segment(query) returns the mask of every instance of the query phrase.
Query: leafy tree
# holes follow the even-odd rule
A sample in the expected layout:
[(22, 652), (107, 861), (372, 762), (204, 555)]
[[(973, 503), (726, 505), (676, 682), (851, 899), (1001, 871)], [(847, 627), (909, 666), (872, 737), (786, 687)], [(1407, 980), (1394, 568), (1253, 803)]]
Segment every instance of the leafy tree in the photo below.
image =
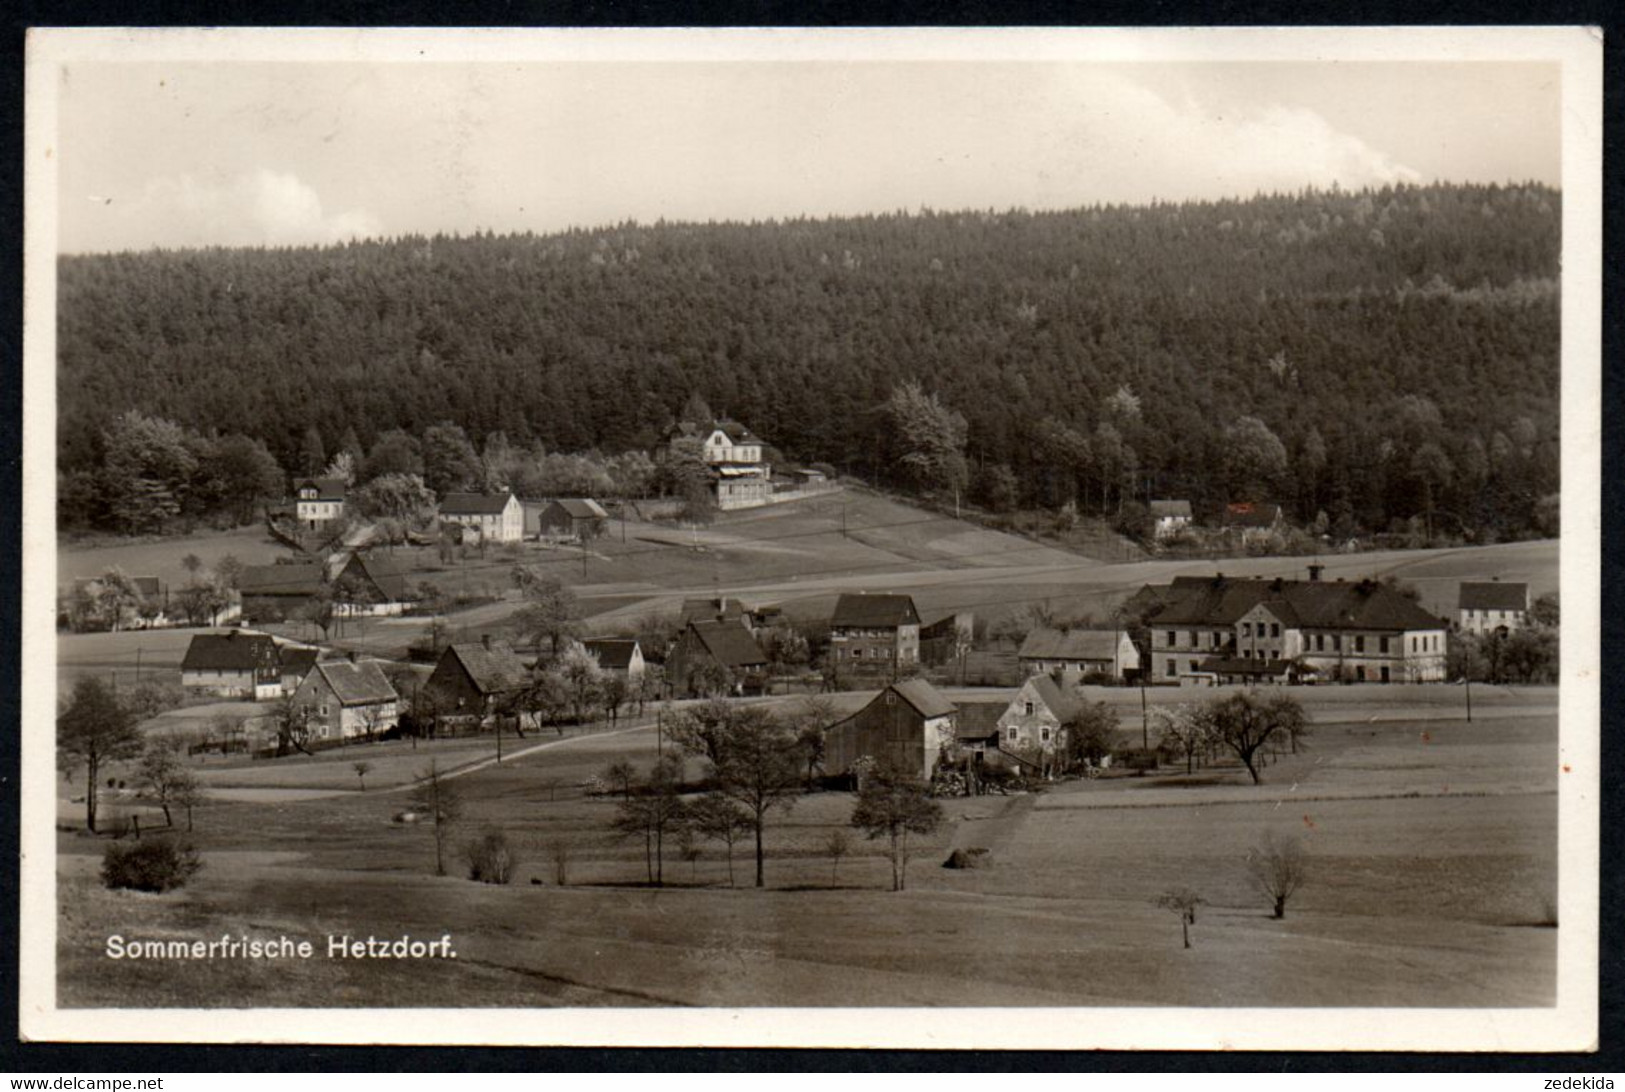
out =
[(392, 429), (381, 434), (360, 467), (358, 481), (369, 482), (377, 478), (391, 475), (423, 477), (425, 468), (422, 447), (418, 440), (400, 429)]
[(578, 643), (572, 641), (557, 659), (551, 668), (562, 677), (569, 699), (574, 719), (578, 722), (584, 721), (588, 710), (597, 706), (601, 702), (605, 680), (605, 673), (594, 656)]
[(1114, 750), (1119, 723), (1116, 709), (1104, 702), (1082, 703), (1064, 724), (1066, 766), (1071, 769), (1086, 764), (1097, 765)]
[(1211, 717), (1214, 738), (1243, 761), (1255, 785), (1261, 781), (1257, 760), (1259, 751), (1278, 733), (1290, 736), (1303, 733), (1307, 722), (1300, 704), (1290, 695), (1283, 693), (1262, 697), (1250, 692), (1241, 692), (1210, 700), (1205, 716)]
[(752, 818), (737, 803), (725, 794), (715, 791), (703, 795), (690, 806), (688, 817), (695, 830), (704, 837), (724, 843), (730, 888), (734, 886), (733, 851), (735, 843), (753, 829)]
[(214, 447), (213, 464), (224, 504), (239, 524), (251, 522), (261, 504), (279, 499), (285, 492), (286, 479), (282, 468), (262, 441), (234, 433), (223, 438)]
[(1159, 708), (1154, 715), (1158, 727), (1160, 743), (1168, 749), (1184, 755), (1187, 762), (1187, 774), (1193, 773), (1196, 759), (1210, 750), (1217, 741), (1216, 727), (1209, 704), (1186, 704)]
[(444, 421), (425, 430), (423, 441), (423, 479), (426, 486), (440, 498), (450, 493), (476, 489), (483, 480), (483, 468), (474, 447), (461, 427), (450, 422)]
[(59, 753), (70, 766), (84, 765), (86, 773), (86, 825), (89, 832), (96, 833), (98, 791), (103, 770), (109, 764), (133, 757), (141, 750), (142, 738), (130, 713), (118, 699), (114, 691), (99, 679), (92, 676), (83, 676), (75, 684), (71, 703), (57, 721), (57, 742)]
[(227, 553), (219, 557), (214, 566), (214, 572), (226, 589), (234, 590), (238, 589), (244, 566), (233, 554)]
[(851, 842), (847, 832), (841, 829), (836, 829), (827, 836), (823, 845), (824, 852), (829, 856), (832, 862), (832, 885), (838, 881), (838, 868), (840, 860), (851, 851)]
[(806, 791), (811, 792), (818, 772), (823, 766), (826, 749), (826, 729), (837, 720), (832, 700), (824, 696), (810, 696), (802, 700), (791, 715), (791, 724), (795, 733), (795, 739), (805, 765)]
[(1531, 621), (1537, 625), (1555, 629), (1560, 625), (1560, 601), (1558, 592), (1550, 592), (1537, 597), (1532, 602), (1529, 614)]
[(308, 476), (320, 475), (327, 462), (327, 458), (320, 430), (314, 425), (310, 425), (305, 431), (301, 443), (299, 457), (299, 469), (302, 474)]
[(908, 382), (894, 388), (886, 407), (903, 447), (901, 461), (923, 486), (952, 492), (956, 502), (968, 479), (968, 464), (964, 456), (968, 426), (962, 415), (945, 407), (935, 393), (927, 394), (918, 383)]
[(641, 836), (645, 840), (647, 880), (656, 886), (663, 885), (663, 848), (665, 837), (680, 830), (686, 824), (687, 810), (681, 797), (681, 762), (674, 756), (666, 756), (656, 762), (639, 791), (623, 799), (619, 806), (613, 824), (615, 830), (625, 836)]
[(1243, 416), (1225, 430), (1224, 481), (1231, 497), (1238, 499), (1263, 500), (1273, 494), (1286, 473), (1287, 457), (1284, 445), (1262, 420), (1251, 416)]
[(350, 493), (349, 502), (362, 515), (380, 524), (389, 543), (402, 542), (407, 532), (432, 525), (436, 512), (434, 495), (417, 474), (387, 473), (375, 477)]
[(351, 764), (352, 768), (358, 778), (361, 790), (365, 792), (365, 777), (367, 773), (371, 772), (373, 768), (371, 763), (366, 761), (358, 761)]
[(461, 819), (465, 811), (465, 801), (459, 788), (438, 771), (436, 763), (431, 760), (429, 766), (421, 771), (407, 796), (414, 811), (428, 817), (432, 825), (436, 848), (436, 875), (445, 876), (444, 857), (445, 842), (453, 825)]
[(139, 776), (162, 811), (167, 826), (173, 826), (171, 807), (186, 797), (196, 781), (195, 773), (185, 764), (183, 753), (184, 745), (180, 740), (156, 738), (147, 743), (141, 755)]
[(103, 476), (112, 515), (120, 529), (133, 533), (160, 531), (172, 519), (179, 515), (191, 481), (198, 468), (197, 457), (184, 430), (173, 422), (131, 411), (119, 417), (104, 436), (105, 456)]
[(294, 694), (285, 694), (272, 705), (269, 718), (276, 734), (276, 756), (281, 758), (294, 749), (309, 755), (306, 745), (309, 735), (310, 707), (304, 703), (296, 701)]
[(517, 617), (520, 632), (538, 643), (546, 642), (554, 659), (559, 656), (561, 642), (577, 633), (580, 610), (575, 594), (553, 575), (539, 575), (525, 566), (515, 566), (514, 580), (520, 589), (526, 604)]
[(750, 819), (755, 843), (757, 888), (765, 885), (764, 831), (768, 814), (775, 809), (790, 810), (799, 786), (800, 761), (793, 733), (768, 710), (758, 706), (734, 706), (722, 701), (712, 701), (672, 719), (670, 738), (687, 752), (705, 757), (719, 792), (742, 807)]
[(859, 788), (858, 797), (851, 819), (851, 825), (862, 830), (870, 840), (888, 838), (888, 856), (892, 866), (892, 891), (900, 891), (906, 889), (906, 868), (910, 856), (909, 835), (929, 835), (937, 828), (943, 817), (941, 806), (930, 795), (929, 787), (915, 775), (886, 765), (877, 765)]
[(1155, 901), (1155, 906), (1176, 913), (1180, 918), (1182, 927), (1183, 947), (1187, 949), (1191, 948), (1189, 928), (1196, 920), (1196, 908), (1205, 901), (1193, 889), (1186, 887), (1179, 887), (1166, 892)]
[(601, 775), (603, 781), (620, 794), (623, 800), (629, 800), (632, 788), (637, 779), (637, 771), (627, 759), (617, 759), (609, 764)]

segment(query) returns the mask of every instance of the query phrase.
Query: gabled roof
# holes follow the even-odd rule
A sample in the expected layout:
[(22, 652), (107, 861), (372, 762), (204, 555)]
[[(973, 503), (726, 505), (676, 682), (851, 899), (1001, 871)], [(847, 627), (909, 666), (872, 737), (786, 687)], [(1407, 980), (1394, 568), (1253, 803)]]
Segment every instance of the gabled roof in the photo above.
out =
[(967, 702), (959, 705), (955, 728), (955, 738), (962, 740), (987, 740), (999, 734), (998, 721), (1008, 707), (1008, 703), (996, 702)]
[(314, 666), (332, 690), (342, 706), (369, 705), (395, 701), (399, 696), (383, 672), (379, 661), (371, 660), (356, 662), (343, 660), (318, 663)]
[(442, 515), (498, 515), (504, 511), (513, 495), (510, 491), (492, 494), (474, 493), (447, 493), (440, 503), (439, 510)]
[(1150, 514), (1154, 517), (1180, 517), (1189, 518), (1193, 515), (1189, 500), (1153, 500), (1149, 503)]
[(601, 668), (625, 671), (630, 667), (633, 652), (639, 648), (637, 638), (593, 638), (582, 642), (587, 651), (596, 657)]
[(515, 690), (527, 684), (529, 677), (525, 668), (510, 646), (500, 642), (494, 642), (488, 646), (483, 643), (450, 644), (442, 655), (457, 658), (476, 688), (483, 694), (489, 694)]
[(1063, 722), (1067, 721), (1079, 708), (1079, 701), (1072, 695), (1063, 690), (1049, 675), (1037, 675), (1030, 678), (1027, 683), (1056, 717)]
[(767, 658), (749, 630), (739, 623), (730, 621), (695, 621), (689, 623), (689, 628), (704, 648), (718, 663), (728, 668), (734, 668), (766, 665)]
[(298, 479), (293, 487), (296, 495), (307, 487), (314, 487), (318, 494), (316, 499), (327, 501), (343, 501), (346, 497), (348, 485), (342, 478), (307, 477)]
[(313, 647), (281, 646), (279, 650), (282, 675), (296, 675), (301, 679), (315, 666), (321, 650)]
[(903, 594), (849, 594), (839, 595), (831, 620), (831, 626), (835, 628), (894, 628), (907, 624), (919, 624), (920, 618), (911, 597)]
[(1074, 629), (1064, 633), (1051, 629), (1037, 629), (1028, 634), (1018, 654), (1019, 659), (1035, 659), (1081, 661), (1112, 661), (1116, 659), (1118, 646), (1124, 630)]
[(1278, 504), (1257, 502), (1240, 502), (1227, 504), (1224, 516), (1225, 526), (1248, 528), (1270, 528), (1282, 517), (1282, 510)]
[(931, 718), (950, 715), (957, 711), (957, 706), (927, 681), (917, 678), (894, 683), (888, 689), (901, 697), (913, 707), (922, 717)]
[(245, 567), (238, 581), (239, 591), (244, 595), (274, 595), (307, 596), (314, 594), (323, 583), (324, 567), (321, 562), (303, 562), (294, 564), (251, 566)]
[(1389, 586), (1370, 580), (1350, 582), (1229, 579), (1215, 576), (1174, 599), (1150, 619), (1153, 626), (1232, 626), (1244, 615), (1261, 603), (1286, 624), (1315, 629), (1355, 629), (1395, 631), (1442, 628), (1443, 622)]
[(278, 650), (273, 638), (265, 634), (250, 634), (234, 630), (224, 634), (199, 634), (192, 637), (182, 664), (182, 671), (203, 670), (249, 671), (277, 662)]
[(345, 566), (346, 571), (352, 566), (358, 567), (362, 576), (372, 582), (383, 595), (386, 602), (406, 602), (416, 598), (410, 587), (405, 566), (388, 558), (357, 552)]
[(740, 620), (744, 613), (743, 604), (737, 599), (725, 597), (717, 598), (690, 598), (683, 600), (680, 615), (680, 623), (685, 624), (695, 621)]
[(722, 431), (734, 444), (749, 443), (757, 443), (761, 441), (744, 424), (732, 419), (720, 419), (714, 422), (710, 431)]
[(1494, 582), (1464, 582), (1460, 584), (1458, 609), (1523, 611), (1528, 609), (1528, 585), (1523, 583)]
[(596, 501), (589, 498), (564, 498), (557, 499), (552, 502), (565, 511), (572, 519), (608, 519), (608, 513)]

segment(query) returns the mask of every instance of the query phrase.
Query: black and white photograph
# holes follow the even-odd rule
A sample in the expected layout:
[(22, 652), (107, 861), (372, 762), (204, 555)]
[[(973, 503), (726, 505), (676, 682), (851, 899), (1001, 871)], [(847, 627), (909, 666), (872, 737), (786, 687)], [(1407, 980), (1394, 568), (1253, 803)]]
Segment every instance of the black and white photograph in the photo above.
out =
[(1281, 30), (40, 30), (30, 34), (27, 87), (21, 1027), (32, 1040), (810, 1047), (1590, 1050), (1597, 1039), (1601, 39), (1585, 27)]

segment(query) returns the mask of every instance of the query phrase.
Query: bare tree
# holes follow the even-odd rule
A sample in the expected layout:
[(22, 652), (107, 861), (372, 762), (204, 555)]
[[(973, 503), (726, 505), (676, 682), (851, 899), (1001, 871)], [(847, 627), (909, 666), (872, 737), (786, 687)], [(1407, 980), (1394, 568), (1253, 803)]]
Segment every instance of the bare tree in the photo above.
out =
[(370, 772), (373, 768), (371, 763), (366, 761), (358, 761), (352, 764), (352, 768), (356, 774), (360, 783), (361, 791), (365, 792), (365, 785), (364, 781), (366, 774)]
[(196, 780), (193, 773), (185, 764), (180, 754), (183, 744), (180, 740), (159, 738), (150, 741), (143, 752), (139, 771), (143, 782), (162, 811), (167, 826), (173, 826), (171, 810), (186, 783)]
[(1300, 838), (1265, 831), (1259, 842), (1249, 852), (1247, 860), (1249, 870), (1260, 890), (1271, 900), (1275, 919), (1284, 918), (1286, 903), (1302, 886), (1307, 876), (1308, 853)]
[(173, 791), (173, 803), (185, 810), (187, 819), (187, 832), (193, 832), (193, 812), (195, 808), (207, 803), (211, 799), (201, 781), (188, 770), (186, 777), (177, 781)]
[(451, 828), (464, 814), (464, 802), (459, 789), (438, 772), (436, 763), (432, 759), (430, 765), (420, 772), (418, 780), (409, 794), (409, 800), (415, 811), (425, 813), (431, 818), (436, 846), (436, 874), (444, 877), (444, 845)]
[(690, 806), (689, 817), (694, 829), (704, 837), (724, 842), (730, 888), (734, 886), (733, 849), (738, 839), (752, 829), (751, 819), (734, 801), (721, 793), (712, 791)]
[(663, 885), (663, 848), (666, 835), (679, 830), (685, 825), (686, 809), (680, 796), (681, 778), (681, 763), (675, 756), (667, 756), (656, 763), (649, 775), (647, 782), (639, 787), (639, 791), (623, 799), (612, 822), (613, 828), (623, 836), (641, 836), (645, 843), (647, 881), (657, 886)]
[(838, 881), (838, 868), (840, 860), (850, 852), (851, 846), (851, 841), (846, 831), (841, 829), (836, 829), (827, 836), (823, 847), (826, 854), (832, 859), (832, 885)]
[(637, 778), (637, 773), (631, 762), (625, 759), (618, 759), (605, 768), (600, 777), (610, 786), (622, 796), (623, 800), (630, 799), (631, 789)]
[(851, 825), (862, 830), (870, 840), (886, 837), (889, 843), (888, 856), (892, 865), (893, 891), (906, 890), (906, 867), (910, 857), (909, 834), (928, 835), (936, 829), (943, 817), (941, 806), (930, 796), (929, 787), (918, 777), (890, 766), (877, 765), (870, 776), (864, 779), (851, 819)]
[(568, 869), (570, 858), (569, 844), (561, 839), (555, 839), (548, 844), (548, 856), (553, 866), (555, 883), (559, 886), (566, 886), (568, 881)]
[(1181, 887), (1167, 891), (1155, 900), (1155, 906), (1179, 914), (1182, 926), (1183, 947), (1187, 949), (1191, 948), (1189, 928), (1196, 920), (1196, 907), (1205, 902), (1195, 891), (1187, 887)]

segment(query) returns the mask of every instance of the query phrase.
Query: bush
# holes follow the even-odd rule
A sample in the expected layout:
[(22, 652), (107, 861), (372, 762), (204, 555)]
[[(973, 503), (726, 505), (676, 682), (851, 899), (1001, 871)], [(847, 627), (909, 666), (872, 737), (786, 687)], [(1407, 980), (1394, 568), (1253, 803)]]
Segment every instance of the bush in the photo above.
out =
[(489, 831), (465, 847), (465, 854), (469, 864), (470, 879), (480, 882), (496, 884), (509, 884), (517, 862), (517, 855), (511, 850), (506, 836), (498, 831)]
[(203, 866), (194, 847), (188, 842), (165, 839), (152, 839), (127, 845), (111, 844), (105, 850), (101, 873), (104, 886), (114, 889), (122, 888), (153, 892), (163, 892), (181, 886)]

